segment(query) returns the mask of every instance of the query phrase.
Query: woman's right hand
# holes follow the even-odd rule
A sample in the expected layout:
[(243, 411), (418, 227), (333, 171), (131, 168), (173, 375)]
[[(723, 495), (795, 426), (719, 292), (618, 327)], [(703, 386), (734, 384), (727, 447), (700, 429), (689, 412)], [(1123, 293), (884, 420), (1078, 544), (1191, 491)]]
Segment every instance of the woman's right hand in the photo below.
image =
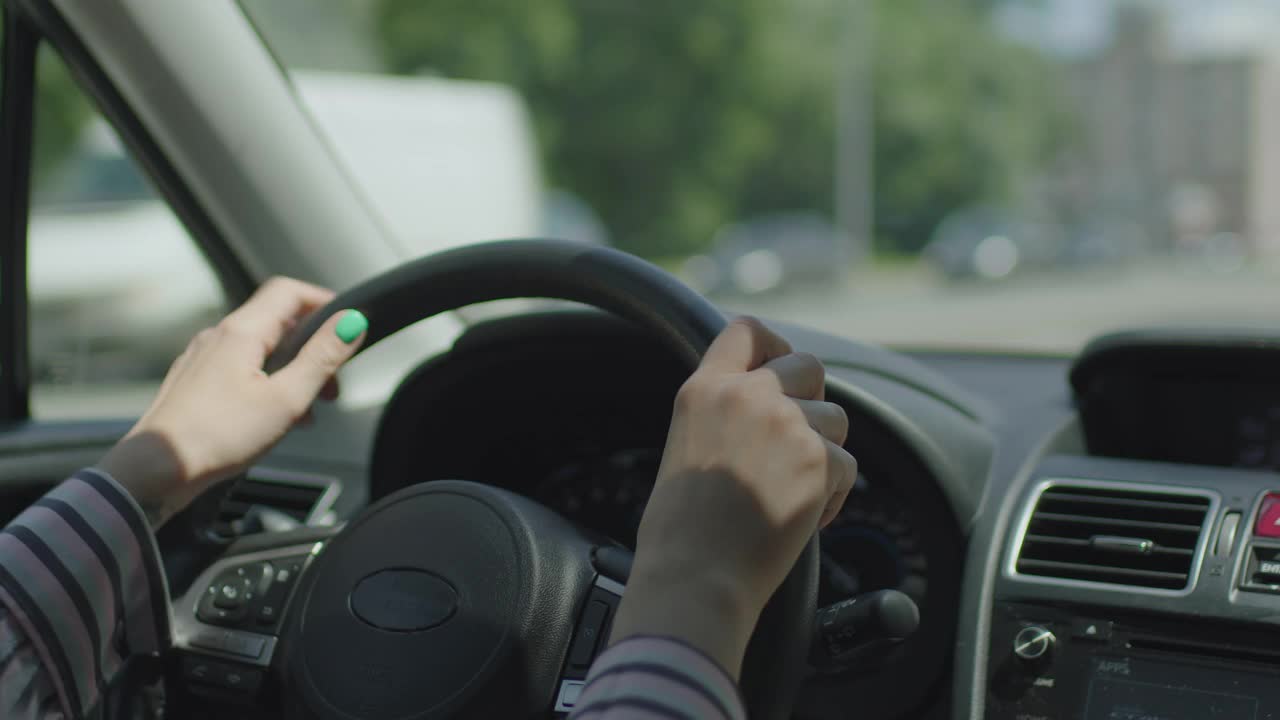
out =
[(700, 366), (680, 390), (655, 488), (640, 525), (634, 566), (612, 635), (613, 642), (634, 635), (674, 636), (709, 654), (736, 678), (748, 640), (765, 603), (787, 575), (813, 533), (837, 514), (856, 478), (856, 461), (842, 448), (849, 425), (842, 407), (824, 401), (824, 368), (814, 356), (792, 352), (787, 342), (752, 318), (737, 318), (710, 346)]

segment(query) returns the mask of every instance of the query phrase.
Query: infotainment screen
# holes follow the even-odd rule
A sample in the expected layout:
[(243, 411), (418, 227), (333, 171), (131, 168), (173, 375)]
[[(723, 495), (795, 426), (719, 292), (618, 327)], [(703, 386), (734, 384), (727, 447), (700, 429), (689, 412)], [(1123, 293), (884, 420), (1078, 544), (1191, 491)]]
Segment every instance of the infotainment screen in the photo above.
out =
[(1280, 388), (1270, 384), (1252, 384), (1224, 381), (1164, 381), (1154, 383), (1147, 400), (1149, 429), (1157, 436), (1149, 440), (1166, 461), (1253, 468), (1280, 469)]
[(1082, 352), (1071, 372), (1071, 380), (1089, 452), (1100, 456), (1280, 471), (1280, 335), (1210, 333), (1202, 337), (1195, 334), (1141, 332), (1101, 339)]
[(1191, 664), (1131, 657), (1122, 658), (1094, 657), (1087, 686), (1083, 720), (1273, 720), (1280, 716), (1280, 681), (1275, 674), (1255, 674)]
[(1098, 455), (1217, 466), (1280, 470), (1280, 385), (1217, 379), (1197, 379), (1158, 376), (1130, 380), (1122, 387), (1112, 383), (1109, 392), (1092, 397), (1085, 409), (1085, 430), (1091, 451)]

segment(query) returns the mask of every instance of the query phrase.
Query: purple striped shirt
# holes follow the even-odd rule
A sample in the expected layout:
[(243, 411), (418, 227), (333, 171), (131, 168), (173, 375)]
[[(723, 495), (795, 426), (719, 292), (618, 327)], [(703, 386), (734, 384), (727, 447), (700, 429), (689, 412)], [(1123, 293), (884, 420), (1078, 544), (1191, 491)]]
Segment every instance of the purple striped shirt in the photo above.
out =
[(128, 493), (104, 472), (86, 468), (63, 482), (0, 531), (0, 717), (16, 720), (47, 720), (84, 717), (96, 707), (105, 689), (128, 655), (155, 654), (167, 647), (171, 633), (167, 590), (158, 552), (144, 514)]
[[(141, 508), (116, 481), (97, 469), (84, 469), (55, 488), (0, 531), (0, 717), (9, 720), (73, 720), (91, 713), (128, 656), (163, 652), (169, 645), (171, 622), (168, 593), (158, 550)], [(620, 641), (595, 660), (571, 718), (578, 720), (745, 720), (745, 712), (734, 682), (716, 663), (694, 649), (670, 638), (634, 637)]]
[(734, 681), (718, 664), (699, 651), (675, 639), (665, 637), (635, 636), (620, 641), (601, 654), (593, 664), (571, 718), (577, 720), (745, 720), (746, 714)]

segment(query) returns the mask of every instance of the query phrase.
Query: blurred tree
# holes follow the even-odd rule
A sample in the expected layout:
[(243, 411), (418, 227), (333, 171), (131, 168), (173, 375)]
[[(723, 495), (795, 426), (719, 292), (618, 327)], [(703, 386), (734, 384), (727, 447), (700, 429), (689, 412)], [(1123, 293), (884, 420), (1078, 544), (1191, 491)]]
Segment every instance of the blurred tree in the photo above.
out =
[(391, 68), (403, 72), (438, 72), (448, 76), (501, 81), (518, 87), (532, 108), (551, 181), (581, 195), (604, 219), (617, 245), (649, 255), (688, 252), (704, 245), (722, 222), (732, 216), (747, 166), (770, 139), (766, 118), (756, 108), (754, 77), (760, 67), (760, 37), (768, 30), (772, 0), (651, 0), (641, 3), (612, 0), (544, 0), (514, 3), (503, 0), (379, 0), (374, 15)]
[(1068, 124), (1046, 60), (1034, 50), (1007, 41), (992, 26), (988, 18), (960, 4), (941, 3), (930, 0), (878, 0), (876, 20), (877, 49), (873, 80), (875, 144), (874, 151), (877, 240), (893, 251), (918, 251), (939, 221), (951, 210), (978, 203), (1019, 203), (1021, 191), (1059, 150), (1067, 135)]
[[(577, 191), (602, 216), (619, 247), (652, 257), (705, 248), (720, 225), (740, 217), (778, 210), (831, 210), (835, 127), (834, 108), (840, 29), (838, 0), (652, 0), (640, 4), (618, 0), (545, 0), (517, 3), (501, 0), (368, 0), (390, 69), (505, 82), (519, 89), (530, 104), (552, 183)], [(891, 251), (917, 251), (944, 214), (970, 203), (1006, 201), (1042, 162), (1057, 132), (1047, 66), (1030, 50), (1012, 45), (997, 34), (979, 0), (864, 0), (874, 2), (873, 177), (877, 243)]]
[(37, 56), (32, 157), (33, 178), (36, 185), (49, 178), (60, 163), (71, 153), (92, 113), (92, 107), (67, 70), (60, 57), (47, 45), (41, 47)]

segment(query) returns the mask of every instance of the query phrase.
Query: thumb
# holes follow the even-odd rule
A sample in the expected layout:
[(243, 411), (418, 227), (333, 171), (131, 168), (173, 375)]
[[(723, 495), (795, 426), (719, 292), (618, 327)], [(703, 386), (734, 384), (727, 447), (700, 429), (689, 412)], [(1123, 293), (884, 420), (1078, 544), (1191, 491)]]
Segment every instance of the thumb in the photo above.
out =
[(365, 337), (368, 326), (368, 319), (359, 310), (350, 309), (337, 312), (327, 320), (304, 345), (293, 360), (272, 375), (271, 379), (290, 400), (292, 406), (302, 412), (309, 408), (326, 384), (333, 379), (339, 368), (356, 353)]

